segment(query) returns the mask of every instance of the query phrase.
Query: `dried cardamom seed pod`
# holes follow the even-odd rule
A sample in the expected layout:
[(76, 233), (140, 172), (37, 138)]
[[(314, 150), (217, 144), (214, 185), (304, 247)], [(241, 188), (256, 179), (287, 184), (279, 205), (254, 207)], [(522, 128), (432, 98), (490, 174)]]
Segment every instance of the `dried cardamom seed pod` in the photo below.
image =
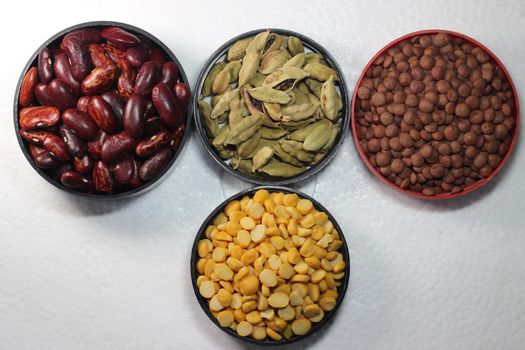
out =
[(303, 149), (303, 143), (291, 140), (281, 140), (280, 143), (281, 146), (284, 151), (289, 154), (296, 158), (302, 162), (306, 163), (310, 163), (315, 157), (315, 153), (308, 152)]
[(266, 75), (271, 73), (277, 69), (282, 67), (290, 58), (290, 56), (288, 52), (284, 50), (279, 49), (268, 53), (265, 57), (261, 60), (259, 68), (259, 72)]
[(277, 103), (262, 102), (266, 111), (270, 118), (274, 121), (280, 121), (282, 116), (280, 111), (281, 107), (281, 105)]
[(256, 149), (259, 144), (262, 135), (262, 131), (260, 128), (253, 136), (249, 138), (245, 141), (240, 143), (237, 147), (237, 157), (244, 158), (245, 158), (252, 154)]
[(257, 71), (259, 66), (260, 56), (260, 51), (251, 51), (246, 54), (243, 60), (242, 65), (239, 72), (239, 86), (242, 86), (248, 83), (248, 81), (254, 77)]
[(230, 71), (223, 68), (217, 75), (214, 80), (212, 85), (212, 89), (211, 90), (213, 94), (215, 94), (219, 95), (224, 93), (228, 88), (230, 85), (231, 75)]
[(251, 160), (249, 159), (245, 159), (236, 158), (232, 159), (231, 164), (232, 168), (236, 170), (246, 174), (251, 174), (253, 165)]
[(332, 128), (330, 137), (326, 144), (322, 147), (322, 151), (327, 151), (332, 148), (339, 133), (341, 129), (341, 124), (338, 124)]
[(273, 147), (280, 142), (278, 141), (280, 140), (273, 140), (269, 139), (261, 138), (258, 145), (257, 146), (253, 152), (247, 156), (245, 157), (248, 158), (253, 158), (254, 156), (261, 148), (266, 146), (274, 148)]
[(263, 58), (267, 55), (274, 51), (278, 50), (282, 47), (283, 41), (282, 37), (279, 35), (275, 33), (270, 33), (264, 47), (262, 51), (262, 56)]
[(304, 71), (308, 73), (310, 77), (323, 82), (329, 79), (333, 74), (334, 79), (338, 80), (336, 71), (330, 67), (324, 64), (316, 62), (312, 62), (307, 64), (303, 67)]
[(262, 51), (265, 46), (267, 41), (270, 34), (270, 33), (269, 29), (265, 31), (258, 34), (251, 40), (246, 49), (246, 54), (247, 54), (254, 51), (258, 51), (258, 52)]
[(291, 91), (297, 82), (309, 76), (309, 74), (302, 69), (298, 67), (281, 67), (266, 77), (266, 78), (262, 85), (284, 91)]
[(256, 154), (254, 156), (252, 161), (253, 163), (252, 171), (254, 172), (258, 170), (268, 163), (274, 155), (274, 151), (272, 147), (265, 146), (258, 150)]
[(283, 66), (284, 67), (299, 67), (299, 68), (303, 67), (303, 66), (305, 62), (305, 57), (306, 57), (305, 53), (298, 53), (286, 62)]
[(229, 125), (232, 126), (236, 124), (241, 121), (242, 121), (243, 117), (242, 116), (242, 111), (243, 103), (239, 96), (234, 96), (230, 99), (229, 104), (229, 110), (230, 108), (228, 119)]
[(216, 119), (221, 115), (224, 113), (229, 111), (229, 103), (231, 99), (235, 96), (238, 96), (238, 89), (236, 89), (229, 92), (223, 94), (216, 104), (213, 108), (212, 110), (211, 117), (212, 119)]
[(316, 97), (320, 99), (321, 97), (321, 93), (322, 83), (314, 79), (310, 78), (306, 78), (305, 80), (305, 84), (307, 85), (309, 89)]
[(228, 87), (224, 93), (219, 95), (212, 95), (211, 100), (211, 106), (213, 109), (224, 95), (225, 94), (234, 90), (233, 89), (231, 86), (228, 86)]
[(231, 130), (229, 125), (224, 125), (220, 130), (218, 134), (212, 141), (213, 146), (215, 146), (215, 148), (219, 148), (222, 147), (229, 134)]
[(242, 142), (245, 141), (252, 136), (259, 130), (263, 123), (264, 119), (262, 115), (250, 115), (252, 116), (244, 117), (242, 121), (231, 127), (231, 131), (223, 144), (227, 145), (237, 145)]
[(305, 65), (314, 62), (319, 63), (327, 65), (327, 63), (321, 54), (317, 53), (308, 53), (306, 54), (305, 55)]
[(316, 151), (322, 148), (329, 140), (331, 135), (332, 127), (330, 124), (322, 124), (315, 128), (306, 138), (303, 143), (303, 149), (307, 151)]
[(202, 91), (202, 95), (205, 97), (210, 95), (211, 93), (212, 85), (218, 73), (223, 69), (226, 64), (224, 62), (215, 63), (208, 73), (204, 81)]
[(228, 51), (227, 56), (228, 61), (240, 60), (241, 59), (245, 56), (246, 50), (249, 44), (253, 39), (253, 37), (249, 37), (237, 41), (230, 47)]
[(332, 120), (336, 119), (338, 112), (338, 107), (337, 100), (338, 96), (336, 88), (334, 82), (334, 77), (332, 74), (327, 81), (322, 84), (321, 93), (321, 107), (324, 114), (328, 119)]
[(290, 36), (288, 39), (288, 49), (290, 52), (292, 56), (294, 56), (300, 53), (304, 53), (304, 47), (302, 41), (298, 38), (294, 36)]
[(291, 155), (285, 152), (280, 144), (277, 144), (273, 146), (275, 155), (282, 161), (292, 165), (300, 167), (304, 165), (302, 163)]
[(287, 131), (281, 128), (276, 128), (262, 127), (261, 129), (262, 133), (262, 137), (266, 139), (279, 139), (285, 137), (288, 133)]
[(254, 87), (258, 87), (261, 86), (266, 78), (267, 77), (259, 72), (255, 72), (257, 73), (249, 80), (248, 84)]
[(219, 132), (219, 126), (217, 120), (211, 119), (211, 112), (212, 110), (210, 104), (205, 101), (201, 99), (197, 102), (200, 113), (201, 119), (209, 137), (216, 137)]
[(298, 129), (289, 134), (289, 139), (301, 142), (303, 142), (306, 138), (313, 130), (319, 126), (327, 124), (328, 125), (332, 124), (328, 120), (324, 119), (308, 125)]
[(250, 88), (246, 89), (250, 96), (255, 99), (261, 101), (265, 102), (274, 103), (285, 104), (290, 102), (291, 96), (285, 92), (268, 87), (262, 86), (263, 87)]
[(305, 171), (307, 169), (304, 167), (299, 167), (289, 164), (275, 160), (272, 160), (258, 171), (262, 173), (274, 177), (289, 177), (297, 175)]

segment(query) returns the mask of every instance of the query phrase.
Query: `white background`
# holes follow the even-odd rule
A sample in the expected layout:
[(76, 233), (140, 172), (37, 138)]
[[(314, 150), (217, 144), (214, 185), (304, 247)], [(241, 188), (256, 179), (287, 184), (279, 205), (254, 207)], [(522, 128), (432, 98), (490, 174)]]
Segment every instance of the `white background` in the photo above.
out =
[[(214, 1), (25, 1), (4, 2), (0, 15), (1, 36), (0, 73), (0, 349), (242, 349), (248, 347), (222, 333), (204, 315), (194, 297), (189, 275), (190, 248), (198, 227), (213, 208), (228, 196), (247, 186), (222, 173), (210, 159), (194, 133), (168, 178), (154, 190), (133, 200), (103, 203), (84, 200), (58, 191), (37, 175), (20, 152), (13, 129), (12, 100), (19, 73), (34, 50), (51, 35), (70, 25), (91, 20), (112, 20), (126, 22), (151, 32), (171, 48), (182, 63), (193, 87), (202, 65), (216, 48), (236, 34), (257, 28), (278, 27), (301, 32), (322, 44), (333, 54), (345, 73), (350, 93), (367, 60), (392, 39), (418, 29), (443, 28), (462, 32), (479, 40), (495, 52), (509, 70), (520, 93), (525, 87), (525, 2), (521, 1)], [(334, 322), (312, 340), (290, 348), (345, 349), (521, 349), (525, 348), (525, 259), (524, 198), (525, 145), (522, 137), (510, 161), (496, 179), (476, 193), (457, 200), (433, 203), (412, 199), (391, 190), (375, 179), (360, 161), (349, 134), (333, 163), (307, 183), (297, 186), (322, 202), (338, 219), (350, 244), (352, 274), (350, 288)]]

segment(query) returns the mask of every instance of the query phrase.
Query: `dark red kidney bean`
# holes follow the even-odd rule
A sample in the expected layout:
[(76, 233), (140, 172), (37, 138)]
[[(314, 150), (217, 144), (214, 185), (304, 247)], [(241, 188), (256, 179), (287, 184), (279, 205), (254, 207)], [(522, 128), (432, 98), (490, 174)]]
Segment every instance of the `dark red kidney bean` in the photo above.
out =
[(88, 174), (92, 171), (94, 164), (93, 160), (87, 155), (86, 155), (82, 157), (75, 157), (73, 161), (73, 166), (76, 171), (83, 175), (87, 175)]
[(68, 109), (62, 113), (62, 117), (63, 123), (68, 127), (76, 134), (80, 137), (85, 140), (90, 140), (96, 137), (99, 129), (87, 113), (81, 111), (76, 109)]
[(122, 125), (124, 110), (125, 105), (123, 100), (116, 90), (109, 90), (102, 94), (101, 96), (104, 101), (110, 106), (113, 112), (115, 122), (115, 126), (116, 130), (122, 129)]
[(191, 97), (191, 92), (188, 86), (184, 83), (176, 83), (174, 87), (174, 91), (177, 102), (182, 109), (186, 109), (189, 103), (189, 101)]
[(104, 50), (108, 56), (114, 63), (118, 63), (121, 60), (125, 58), (125, 51), (122, 50), (118, 48), (107, 43), (102, 44)]
[(177, 82), (179, 77), (179, 70), (177, 66), (174, 62), (167, 62), (163, 64), (162, 69), (162, 77), (161, 82), (165, 83), (170, 86), (174, 86)]
[(100, 30), (95, 28), (82, 28), (84, 29), (79, 29), (71, 32), (65, 35), (61, 43), (60, 47), (63, 51), (71, 41), (76, 41), (83, 45), (97, 42), (101, 41)]
[(86, 154), (87, 150), (87, 145), (84, 140), (83, 140), (78, 136), (70, 129), (65, 125), (60, 125), (59, 132), (64, 142), (69, 153), (70, 154), (75, 157), (82, 157)]
[(156, 47), (152, 47), (149, 59), (151, 61), (156, 61), (162, 63), (163, 63), (166, 61), (165, 56), (162, 50)]
[(146, 119), (150, 118), (156, 115), (157, 115), (157, 111), (156, 111), (154, 106), (150, 98), (148, 96), (146, 99), (146, 110), (145, 115)]
[(168, 145), (172, 140), (172, 135), (169, 131), (163, 130), (154, 135), (149, 139), (141, 142), (136, 145), (135, 149), (135, 153), (140, 157), (144, 158), (148, 158), (162, 149)]
[(163, 83), (157, 83), (152, 90), (151, 98), (154, 106), (160, 116), (167, 125), (171, 127), (178, 127), (183, 121), (183, 114), (181, 110), (177, 104), (175, 97), (170, 88), (167, 84)]
[(184, 136), (185, 126), (184, 124), (181, 124), (173, 134), (171, 146), (176, 152), (179, 147), (183, 137)]
[(38, 128), (45, 128), (53, 126), (57, 124), (60, 120), (60, 111), (55, 107), (50, 107), (41, 106), (37, 107), (29, 107), (23, 108), (20, 112), (19, 117), (20, 127), (25, 130), (28, 130)]
[(113, 178), (109, 168), (106, 164), (101, 161), (97, 161), (93, 169), (92, 176), (96, 191), (110, 193), (113, 191)]
[(161, 128), (163, 124), (163, 123), (162, 119), (158, 116), (154, 116), (147, 119), (144, 126), (144, 135), (151, 135), (157, 133)]
[(117, 84), (119, 92), (123, 99), (128, 99), (133, 93), (133, 87), (135, 83), (136, 75), (136, 71), (132, 66), (127, 60), (123, 59), (118, 62), (118, 66), (120, 70), (120, 74), (118, 78), (118, 82)]
[(136, 36), (121, 28), (117, 27), (105, 27), (101, 32), (102, 38), (106, 39), (109, 43), (119, 47), (131, 47), (140, 44), (140, 39)]
[(141, 187), (143, 183), (140, 178), (139, 173), (141, 165), (142, 165), (140, 161), (132, 157), (131, 158), (133, 162), (133, 173), (131, 178), (128, 184), (128, 186), (132, 188), (136, 188)]
[(50, 170), (49, 173), (49, 174), (54, 181), (60, 182), (61, 178), (61, 176), (64, 172), (73, 170), (72, 165), (69, 163), (65, 163), (61, 164), (56, 168)]
[(67, 55), (65, 53), (61, 53), (55, 56), (54, 67), (54, 71), (58, 79), (62, 80), (76, 95), (80, 95), (80, 84), (72, 75)]
[(100, 130), (97, 136), (94, 140), (92, 140), (87, 143), (88, 151), (89, 156), (93, 159), (100, 159), (100, 154), (102, 146), (105, 141), (106, 137), (107, 139), (107, 134)]
[(153, 156), (145, 161), (140, 168), (139, 173), (140, 179), (143, 181), (148, 181), (160, 174), (167, 165), (171, 159), (173, 155), (173, 150), (170, 148), (164, 148)]
[(66, 188), (71, 189), (77, 190), (85, 192), (93, 192), (94, 186), (92, 181), (85, 177), (81, 174), (75, 171), (64, 171), (60, 177), (60, 181)]
[(52, 103), (50, 98), (48, 94), (48, 84), (42, 83), (38, 83), (35, 89), (35, 92), (36, 98), (40, 105), (45, 106), (52, 106)]
[(55, 79), (47, 86), (47, 93), (50, 101), (52, 105), (56, 107), (61, 111), (63, 111), (69, 108), (75, 108), (77, 101), (77, 99), (73, 92), (64, 82), (59, 79)]
[(72, 75), (78, 81), (82, 81), (88, 74), (92, 66), (88, 49), (85, 45), (88, 44), (98, 42), (100, 41), (100, 32), (98, 29), (90, 28), (86, 28), (71, 32), (64, 36), (60, 47), (66, 52), (69, 59)]
[(90, 101), (87, 107), (87, 111), (92, 120), (95, 122), (100, 129), (108, 133), (112, 133), (115, 128), (115, 122), (112, 108), (102, 97), (98, 96), (93, 96)]
[(91, 96), (82, 96), (78, 99), (76, 109), (77, 109), (83, 112), (87, 113), (87, 107), (91, 100)]
[(34, 99), (35, 95), (35, 88), (39, 82), (38, 73), (38, 69), (35, 67), (31, 67), (26, 74), (23, 79), (20, 87), (19, 94), (19, 102), (22, 107), (27, 107), (31, 105)]
[(161, 78), (161, 63), (154, 61), (146, 61), (140, 68), (135, 80), (135, 83), (133, 89), (133, 93), (141, 95), (149, 95), (153, 87)]
[(41, 48), (38, 58), (38, 72), (40, 80), (45, 83), (49, 83), (53, 79), (54, 75), (54, 71), (53, 62), (50, 51), (47, 47)]
[(48, 151), (50, 155), (57, 159), (61, 161), (67, 161), (69, 157), (64, 141), (59, 137), (52, 133), (47, 131), (30, 131), (20, 130), (20, 135), (28, 142), (38, 146), (42, 147)]
[(35, 163), (39, 168), (47, 170), (52, 169), (58, 167), (60, 163), (52, 157), (48, 151), (43, 148), (30, 144), (29, 147), (30, 153)]
[(141, 42), (139, 45), (133, 47), (127, 48), (125, 56), (127, 60), (131, 65), (135, 67), (139, 67), (147, 60), (151, 53), (151, 49), (152, 45), (151, 41), (145, 37), (140, 35), (139, 38)]
[(100, 155), (101, 160), (108, 164), (112, 163), (120, 157), (126, 153), (131, 152), (136, 145), (137, 141), (125, 132), (122, 133), (111, 135), (107, 137), (105, 141), (102, 145)]
[(117, 73), (118, 71), (116, 66), (112, 63), (108, 65), (95, 68), (89, 75), (85, 77), (81, 84), (81, 92), (85, 95), (92, 95), (101, 94), (112, 87), (115, 83), (117, 79)]
[(146, 106), (146, 100), (143, 96), (133, 94), (128, 100), (125, 106), (123, 121), (124, 130), (131, 136), (135, 138), (139, 138), (142, 134), (144, 129)]
[(116, 186), (122, 186), (128, 184), (132, 179), (135, 170), (135, 166), (132, 157), (127, 155), (120, 160), (112, 165), (111, 169)]

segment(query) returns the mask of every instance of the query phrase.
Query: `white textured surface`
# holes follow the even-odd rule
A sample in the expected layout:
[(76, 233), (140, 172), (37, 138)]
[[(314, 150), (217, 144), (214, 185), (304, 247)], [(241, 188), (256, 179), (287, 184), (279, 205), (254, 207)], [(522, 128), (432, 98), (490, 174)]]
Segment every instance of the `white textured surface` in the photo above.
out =
[[(273, 26), (294, 30), (310, 36), (332, 52), (347, 76), (350, 92), (367, 60), (381, 47), (402, 34), (425, 28), (444, 28), (459, 31), (478, 39), (496, 53), (509, 69), (520, 92), (525, 85), (525, 2), (521, 1), (264, 1), (99, 1), (54, 3), (48, 0), (22, 4), (19, 0), (4, 4), (0, 16), (2, 39), (0, 74), (0, 196), (0, 349), (242, 349), (247, 347), (228, 337), (209, 322), (194, 298), (190, 282), (188, 261), (195, 232), (208, 213), (227, 196), (246, 186), (223, 174), (210, 160), (194, 134), (169, 177), (153, 191), (127, 202), (94, 203), (61, 193), (35, 174), (20, 152), (12, 127), (12, 98), (20, 70), (36, 48), (51, 35), (67, 26), (90, 20), (106, 19), (127, 22), (149, 31), (165, 42), (179, 57), (193, 86), (202, 64), (217, 47), (236, 34), (253, 29)], [(523, 349), (525, 345), (525, 231), (523, 222), (524, 202), (525, 143), (520, 142), (512, 158), (497, 179), (478, 192), (463, 199), (437, 203), (422, 202), (394, 192), (376, 180), (359, 159), (350, 136), (331, 165), (303, 187), (334, 213), (351, 245), (352, 275), (347, 297), (334, 322), (307, 344), (298, 344), (293, 348), (353, 349)]]

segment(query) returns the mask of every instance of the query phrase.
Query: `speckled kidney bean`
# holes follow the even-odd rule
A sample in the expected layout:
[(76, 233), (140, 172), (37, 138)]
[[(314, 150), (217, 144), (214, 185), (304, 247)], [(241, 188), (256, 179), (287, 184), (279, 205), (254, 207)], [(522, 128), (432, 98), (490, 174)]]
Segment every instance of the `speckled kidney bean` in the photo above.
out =
[(80, 94), (80, 82), (75, 79), (72, 74), (66, 53), (60, 53), (55, 56), (54, 65), (54, 70), (56, 77), (66, 84), (76, 95)]
[(140, 39), (136, 36), (121, 28), (117, 27), (105, 27), (101, 32), (102, 38), (106, 39), (109, 43), (118, 47), (132, 47), (140, 43)]
[(48, 84), (42, 83), (40, 83), (36, 85), (35, 90), (35, 95), (37, 100), (41, 106), (53, 106), (53, 105), (50, 98), (48, 94)]
[(191, 95), (190, 89), (189, 88), (186, 84), (182, 83), (176, 83), (174, 87), (174, 91), (176, 99), (178, 105), (184, 108), (187, 108)]
[(82, 156), (84, 157), (75, 157), (73, 163), (73, 168), (78, 172), (83, 175), (87, 175), (88, 174), (92, 171), (94, 164), (93, 160), (87, 155)]
[(126, 155), (122, 159), (118, 161), (113, 164), (111, 170), (113, 175), (114, 181), (116, 186), (122, 186), (128, 184), (132, 180), (135, 169), (135, 167), (132, 156)]
[(136, 46), (127, 49), (125, 56), (126, 60), (134, 67), (139, 67), (146, 61), (149, 56), (151, 52), (151, 47), (152, 45), (149, 39), (141, 35), (139, 35), (140, 44)]
[(58, 161), (54, 159), (46, 149), (37, 146), (30, 143), (29, 147), (30, 153), (37, 166), (42, 169), (52, 169), (58, 166)]
[(91, 100), (91, 96), (83, 96), (79, 98), (77, 102), (76, 109), (77, 109), (83, 112), (88, 113), (87, 108)]
[(115, 126), (115, 120), (112, 108), (101, 96), (93, 96), (90, 101), (87, 107), (87, 112), (91, 118), (100, 129), (108, 133), (114, 132)]
[(88, 114), (79, 110), (70, 108), (63, 112), (62, 116), (62, 120), (64, 124), (68, 127), (76, 134), (80, 137), (85, 140), (90, 140), (96, 137), (99, 129), (89, 116)]
[(74, 78), (78, 81), (82, 81), (88, 74), (92, 66), (88, 49), (86, 44), (92, 43), (100, 41), (100, 31), (97, 29), (87, 28), (74, 31), (65, 35), (63, 41), (62, 39), (61, 48), (67, 53), (71, 67), (71, 71)]
[(162, 65), (161, 82), (162, 82), (170, 86), (174, 86), (177, 82), (179, 78), (179, 72), (178, 68), (176, 64), (172, 62), (167, 62)]
[(65, 171), (61, 174), (60, 179), (61, 183), (67, 188), (76, 190), (84, 192), (93, 192), (94, 188), (93, 182), (79, 173), (75, 171)]
[(87, 143), (88, 147), (88, 153), (92, 159), (100, 159), (100, 154), (102, 146), (106, 139), (108, 135), (104, 132), (100, 130), (95, 139), (92, 140)]
[(169, 144), (172, 140), (172, 134), (168, 131), (164, 130), (154, 135), (150, 139), (139, 142), (135, 148), (135, 152), (139, 157), (143, 158), (147, 158), (151, 156), (156, 153)]
[(96, 161), (92, 173), (93, 180), (95, 187), (96, 191), (101, 192), (109, 193), (113, 192), (113, 187), (114, 181), (110, 170), (108, 166), (104, 162), (100, 161)]
[(102, 99), (110, 106), (113, 112), (115, 127), (117, 131), (123, 129), (123, 121), (124, 107), (125, 105), (123, 100), (116, 90), (109, 90), (101, 95)]
[(46, 128), (51, 127), (57, 125), (60, 120), (60, 111), (54, 107), (40, 106), (38, 107), (29, 107), (23, 108), (20, 112), (19, 117), (20, 127), (25, 130), (29, 130), (37, 128)]
[(73, 92), (62, 80), (58, 79), (53, 79), (49, 84), (47, 88), (47, 94), (50, 102), (61, 111), (64, 111), (69, 108), (74, 108), (77, 102), (77, 98)]
[(19, 104), (23, 107), (27, 107), (31, 105), (33, 100), (35, 96), (35, 88), (39, 82), (38, 73), (38, 69), (35, 67), (31, 67), (24, 77), (21, 84), (19, 95)]
[(51, 156), (61, 161), (67, 161), (69, 157), (64, 141), (60, 138), (51, 132), (38, 130), (30, 131), (20, 130), (20, 135), (27, 141), (37, 146), (42, 147), (49, 152)]

